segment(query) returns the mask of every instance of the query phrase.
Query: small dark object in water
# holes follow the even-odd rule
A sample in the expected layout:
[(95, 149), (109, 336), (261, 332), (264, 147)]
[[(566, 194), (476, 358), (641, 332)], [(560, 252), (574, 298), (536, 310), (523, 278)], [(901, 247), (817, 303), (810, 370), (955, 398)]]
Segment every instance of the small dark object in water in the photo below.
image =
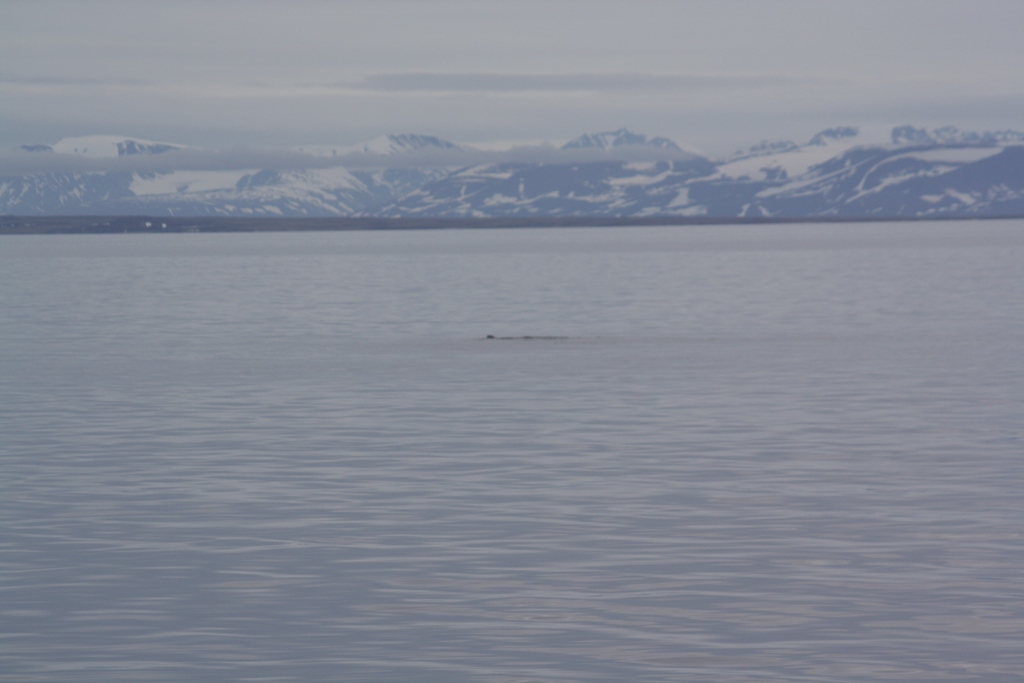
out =
[(549, 336), (532, 336), (528, 335), (524, 336), (502, 336), (500, 337), (488, 334), (485, 338), (491, 340), (551, 340), (564, 339), (567, 337)]

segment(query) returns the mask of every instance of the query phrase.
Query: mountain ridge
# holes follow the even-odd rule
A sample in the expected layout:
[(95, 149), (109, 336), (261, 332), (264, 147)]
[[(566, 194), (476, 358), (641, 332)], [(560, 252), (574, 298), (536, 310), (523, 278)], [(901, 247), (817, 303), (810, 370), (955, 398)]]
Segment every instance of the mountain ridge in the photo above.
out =
[(723, 218), (780, 217), (968, 217), (1024, 214), (1024, 133), (1011, 130), (975, 132), (949, 127), (927, 129), (907, 125), (894, 127), (885, 141), (869, 140), (853, 125), (824, 129), (802, 144), (789, 141), (763, 142), (718, 161), (687, 152), (666, 137), (651, 137), (624, 129), (584, 134), (559, 147), (543, 146), (491, 153), (431, 136), (411, 134), (387, 135), (355, 146), (324, 148), (288, 157), (278, 165), (262, 167), (131, 170), (132, 159), (188, 160), (207, 152), (182, 145), (111, 135), (66, 138), (51, 145), (23, 145), (16, 154), (47, 160), (55, 169), (62, 158), (119, 162), (118, 170), (43, 171), (0, 175), (0, 215), (108, 215), (441, 218), (643, 217), (662, 216)]

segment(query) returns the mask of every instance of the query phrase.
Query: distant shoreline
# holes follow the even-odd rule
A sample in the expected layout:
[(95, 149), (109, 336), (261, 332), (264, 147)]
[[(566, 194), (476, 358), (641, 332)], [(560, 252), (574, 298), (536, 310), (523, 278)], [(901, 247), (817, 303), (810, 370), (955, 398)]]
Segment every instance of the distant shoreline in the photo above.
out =
[(690, 217), (668, 216), (633, 217), (593, 217), (575, 216), (551, 217), (421, 218), (345, 217), (165, 217), (143, 216), (0, 216), (0, 235), (80, 234), (253, 232), (462, 229), (589, 227), (672, 226), (740, 225), (765, 225), (795, 223), (857, 223), (994, 220), (1021, 219), (1024, 215), (981, 215), (977, 216), (885, 217)]

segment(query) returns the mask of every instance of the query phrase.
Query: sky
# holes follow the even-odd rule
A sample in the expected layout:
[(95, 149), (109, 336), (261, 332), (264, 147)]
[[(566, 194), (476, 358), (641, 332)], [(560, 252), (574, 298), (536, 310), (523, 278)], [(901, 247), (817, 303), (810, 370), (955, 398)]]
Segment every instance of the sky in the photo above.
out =
[(238, 1), (0, 0), (0, 148), (55, 142), (65, 136), (112, 134), (214, 148), (276, 149), (305, 145), (352, 145), (387, 133), (420, 133), (487, 148), (548, 141), (559, 143), (582, 134), (623, 128), (672, 139), (686, 149), (717, 157), (765, 139), (805, 141), (821, 129), (845, 124), (878, 131), (906, 123), (929, 128), (950, 125), (972, 130), (1024, 129), (1024, 54), (1019, 35), (1024, 22), (1024, 3), (1019, 0), (645, 0), (618, 1), (517, 0)]

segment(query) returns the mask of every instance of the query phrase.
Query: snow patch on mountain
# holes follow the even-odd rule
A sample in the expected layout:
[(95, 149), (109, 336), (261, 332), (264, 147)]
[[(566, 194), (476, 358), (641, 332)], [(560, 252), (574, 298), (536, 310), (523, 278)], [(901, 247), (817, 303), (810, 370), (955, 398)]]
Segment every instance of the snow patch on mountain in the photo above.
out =
[(778, 153), (745, 158), (719, 165), (717, 176), (722, 179), (756, 181), (771, 181), (792, 179), (804, 175), (809, 169), (834, 157), (839, 150), (831, 146), (805, 146)]
[(174, 194), (174, 193), (203, 192), (214, 190), (229, 190), (235, 188), (241, 178), (248, 173), (256, 173), (257, 169), (246, 171), (176, 171), (168, 173), (141, 173), (135, 174), (129, 188), (136, 196)]
[(789, 141), (763, 142), (737, 154), (718, 167), (717, 177), (721, 179), (751, 181), (778, 181), (794, 179), (805, 174), (812, 168), (862, 143), (860, 129), (853, 127), (837, 127), (824, 130), (816, 134), (803, 146)]
[[(999, 152), (1003, 145), (1024, 139), (1024, 133), (1005, 131), (980, 133), (966, 132), (950, 127), (928, 131), (910, 126), (901, 126), (892, 129), (887, 145), (878, 145), (873, 139), (867, 140), (860, 129), (852, 127), (839, 127), (824, 130), (814, 136), (803, 146), (788, 141), (763, 142), (737, 154), (718, 167), (716, 177), (722, 179), (748, 181), (791, 181), (806, 175), (816, 167), (859, 147), (895, 148), (908, 146), (938, 148), (915, 151), (916, 158), (934, 163), (944, 159), (957, 164), (973, 162)], [(765, 190), (770, 193), (776, 190)]]

